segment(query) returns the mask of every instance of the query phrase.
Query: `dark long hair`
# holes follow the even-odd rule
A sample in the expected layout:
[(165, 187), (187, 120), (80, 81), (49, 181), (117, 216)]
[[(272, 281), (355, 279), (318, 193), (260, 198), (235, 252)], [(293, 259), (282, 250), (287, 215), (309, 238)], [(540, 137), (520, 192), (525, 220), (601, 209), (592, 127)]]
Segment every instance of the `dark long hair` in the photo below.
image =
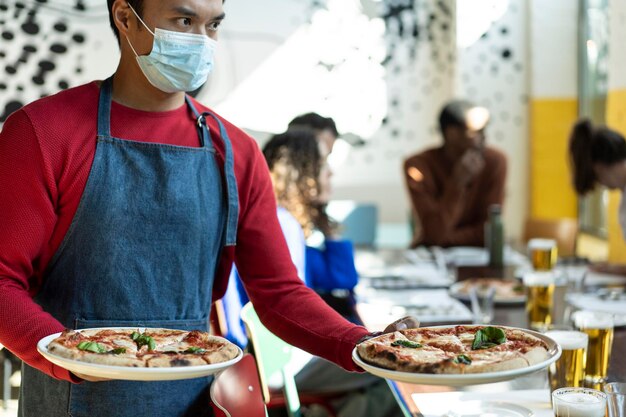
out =
[(325, 162), (320, 152), (314, 131), (308, 128), (294, 127), (281, 134), (275, 135), (263, 146), (263, 152), (271, 174), (275, 194), (278, 204), (288, 210), (299, 222), (307, 238), (315, 229), (319, 230), (326, 236), (334, 231), (335, 226), (326, 213), (326, 205), (317, 201), (320, 194), (319, 178), (322, 166)]
[(609, 165), (626, 160), (626, 141), (621, 134), (604, 126), (598, 126), (594, 127), (591, 121), (587, 119), (582, 119), (575, 124), (570, 137), (569, 148), (571, 161), (573, 184), (575, 189), (578, 194), (583, 195), (594, 189), (597, 179), (594, 170), (593, 165), (597, 163)]

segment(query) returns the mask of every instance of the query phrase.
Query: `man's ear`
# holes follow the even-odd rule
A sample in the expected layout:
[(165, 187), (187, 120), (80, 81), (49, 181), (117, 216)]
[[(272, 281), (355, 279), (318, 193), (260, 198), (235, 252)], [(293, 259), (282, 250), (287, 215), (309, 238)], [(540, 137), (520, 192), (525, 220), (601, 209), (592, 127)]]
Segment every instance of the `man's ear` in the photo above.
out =
[(114, 22), (121, 36), (126, 37), (129, 31), (132, 24), (131, 21), (131, 17), (133, 14), (126, 0), (115, 0), (112, 6), (112, 14)]

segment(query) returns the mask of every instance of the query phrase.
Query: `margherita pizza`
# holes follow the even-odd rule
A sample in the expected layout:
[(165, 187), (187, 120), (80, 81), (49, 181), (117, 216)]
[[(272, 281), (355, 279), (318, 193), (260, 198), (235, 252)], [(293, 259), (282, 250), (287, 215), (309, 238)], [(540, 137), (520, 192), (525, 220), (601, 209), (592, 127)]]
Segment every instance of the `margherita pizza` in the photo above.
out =
[(67, 329), (59, 337), (51, 341), (47, 348), (49, 352), (65, 358), (97, 364), (134, 367), (175, 367), (213, 364), (227, 361), (236, 357), (239, 351), (237, 347), (224, 339), (212, 336), (205, 332), (162, 329), (146, 329), (145, 331), (121, 329), (105, 329), (71, 330)]
[(530, 366), (548, 359), (548, 348), (544, 341), (520, 329), (485, 326), (461, 326), (409, 329), (386, 334), (361, 342), (357, 347), (358, 354), (364, 361), (373, 365), (391, 370), (416, 373), (441, 374), (460, 374), (493, 372), (516, 369)]

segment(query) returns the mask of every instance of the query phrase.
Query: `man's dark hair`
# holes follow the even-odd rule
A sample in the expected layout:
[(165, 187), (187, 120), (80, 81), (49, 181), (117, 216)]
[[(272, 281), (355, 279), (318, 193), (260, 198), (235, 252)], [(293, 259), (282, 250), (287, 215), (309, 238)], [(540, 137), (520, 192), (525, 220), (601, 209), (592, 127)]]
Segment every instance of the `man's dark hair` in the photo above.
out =
[(473, 108), (477, 107), (477, 105), (471, 102), (464, 100), (455, 100), (446, 104), (442, 110), (439, 117), (439, 123), (441, 132), (444, 132), (447, 127), (459, 127), (463, 128), (467, 127), (467, 123), (466, 116), (468, 111)]
[(585, 194), (593, 189), (597, 180), (593, 167), (594, 164), (599, 163), (606, 165), (611, 165), (626, 160), (626, 140), (621, 134), (604, 126), (594, 127), (590, 120), (584, 119), (576, 123), (571, 134), (569, 146), (574, 186), (578, 194)]
[(324, 117), (316, 113), (311, 112), (298, 116), (291, 121), (288, 126), (288, 130), (294, 127), (304, 127), (315, 130), (328, 130), (332, 132), (335, 137), (338, 137), (339, 135), (336, 125), (333, 119), (329, 117)]
[[(119, 43), (120, 41), (120, 35), (118, 30), (115, 24), (112, 11), (112, 7), (115, 0), (107, 0), (109, 15), (110, 25)], [(143, 4), (144, 0), (125, 0), (136, 12), (140, 16), (142, 16), (143, 10)]]

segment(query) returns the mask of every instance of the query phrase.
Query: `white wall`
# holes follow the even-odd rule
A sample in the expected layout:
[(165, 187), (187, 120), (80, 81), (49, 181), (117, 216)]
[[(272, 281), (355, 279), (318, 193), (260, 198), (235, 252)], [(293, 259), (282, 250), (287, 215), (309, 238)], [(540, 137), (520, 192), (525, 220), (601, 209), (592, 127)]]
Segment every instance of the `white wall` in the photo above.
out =
[(615, 90), (626, 89), (626, 53), (624, 53), (624, 43), (626, 39), (626, 1), (622, 0), (609, 0), (609, 5), (610, 9), (609, 16), (610, 21), (609, 66), (609, 90)]
[(505, 152), (508, 159), (508, 169), (505, 193), (504, 218), (507, 238), (515, 238), (520, 236), (524, 219), (527, 215), (528, 185), (528, 78), (530, 67), (527, 54), (528, 48), (528, 11), (526, 7), (526, 0), (458, 0), (458, 30), (459, 50), (457, 78), (457, 96), (466, 97), (489, 108), (491, 112), (491, 120), (487, 132), (487, 143)]
[(578, 95), (578, 55), (577, 51), (578, 43), (578, 1), (566, 0), (530, 0), (530, 26), (531, 31), (530, 36), (530, 61), (532, 67), (530, 92), (533, 98), (572, 98)]
[[(335, 197), (378, 203), (382, 221), (405, 222), (409, 212), (401, 170), (402, 160), (409, 154), (440, 141), (435, 122), (440, 106), (453, 95), (455, 59), (454, 0), (441, 1), (427, 0), (407, 2), (403, 9), (391, 8), (390, 3), (367, 0), (329, 0), (323, 8), (310, 7), (300, 10), (284, 7), (292, 2), (285, 0), (271, 0), (267, 9), (283, 17), (277, 29), (268, 19), (263, 27), (256, 27), (258, 35), (265, 40), (270, 32), (273, 40), (283, 39), (282, 43), (263, 46), (264, 60), (255, 50), (259, 42), (242, 39), (233, 47), (242, 49), (219, 57), (220, 65), (224, 66), (224, 56), (230, 56), (228, 65), (234, 68), (242, 67), (237, 63), (255, 61), (255, 65), (242, 65), (253, 70), (243, 75), (239, 74), (232, 93), (226, 98), (209, 90), (200, 97), (211, 103), (215, 101), (217, 110), (241, 126), (258, 131), (278, 132), (285, 128), (288, 121), (300, 113), (314, 111), (334, 117), (340, 131), (354, 133), (362, 137), (367, 145), (351, 149), (342, 165), (336, 168), (334, 177)], [(245, 12), (238, 13), (228, 8), (236, 3), (226, 3), (229, 18), (222, 37), (227, 47), (233, 34), (248, 31), (249, 15)], [(214, 79), (225, 77), (219, 66)], [(297, 29), (283, 22), (295, 22)], [(380, 16), (391, 14), (385, 21)], [(309, 16), (303, 22), (302, 13)]]
[[(17, 2), (0, 2), (7, 10), (0, 9), (0, 74), (0, 125), (6, 116), (8, 110), (13, 110), (42, 96), (54, 93), (63, 88), (79, 85), (95, 79), (102, 79), (113, 73), (117, 65), (119, 53), (117, 43), (109, 26), (106, 1), (86, 1), (86, 11), (75, 10), (75, 1), (59, 0), (52, 5), (47, 3), (23, 2), (27, 7), (23, 9), (16, 7)], [(16, 69), (7, 72), (6, 66)], [(51, 69), (42, 72), (42, 67)]]

